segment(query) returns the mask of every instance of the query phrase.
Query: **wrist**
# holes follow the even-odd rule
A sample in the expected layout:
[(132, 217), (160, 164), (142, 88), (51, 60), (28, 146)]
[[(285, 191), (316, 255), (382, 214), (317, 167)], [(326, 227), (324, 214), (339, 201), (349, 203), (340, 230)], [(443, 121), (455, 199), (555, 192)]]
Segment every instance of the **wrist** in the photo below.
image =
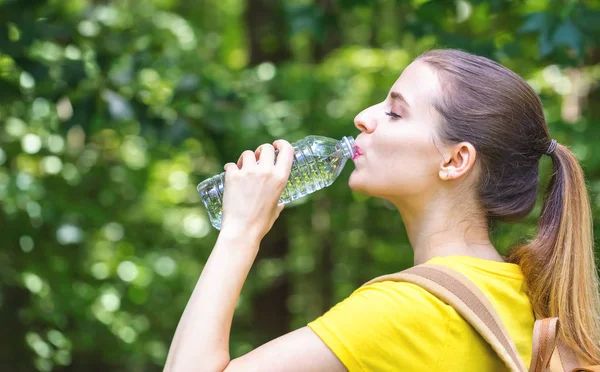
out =
[(250, 246), (258, 248), (262, 239), (259, 235), (249, 230), (232, 227), (223, 227), (219, 233), (218, 240), (225, 242), (229, 246)]
[(221, 227), (221, 234), (233, 238), (237, 238), (241, 237), (244, 239), (262, 240), (263, 235), (260, 235), (260, 231), (258, 231), (259, 224), (255, 222), (254, 223), (244, 220), (236, 219), (235, 216), (224, 216)]

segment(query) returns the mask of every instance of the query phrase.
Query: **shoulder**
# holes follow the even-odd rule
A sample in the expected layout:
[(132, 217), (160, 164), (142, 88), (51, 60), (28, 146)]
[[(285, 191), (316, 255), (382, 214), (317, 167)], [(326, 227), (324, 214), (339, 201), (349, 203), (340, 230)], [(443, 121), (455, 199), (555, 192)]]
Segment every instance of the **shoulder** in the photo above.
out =
[(384, 281), (360, 287), (347, 298), (333, 307), (326, 313), (308, 325), (330, 348), (350, 370), (395, 370), (404, 365), (414, 369), (414, 363), (421, 363), (425, 366), (434, 366), (440, 358), (440, 351), (446, 346), (450, 325), (456, 316), (453, 309), (419, 286), (403, 282)]
[(382, 281), (361, 287), (354, 291), (344, 302), (355, 304), (362, 304), (369, 309), (369, 311), (383, 315), (387, 313), (393, 313), (397, 315), (397, 311), (402, 310), (402, 319), (406, 319), (413, 316), (421, 319), (426, 315), (443, 318), (447, 316), (449, 307), (443, 302), (423, 288), (412, 283), (392, 281)]
[(411, 283), (386, 281), (371, 284), (358, 288), (348, 297), (334, 306), (320, 318), (330, 322), (343, 323), (347, 322), (351, 323), (359, 319), (361, 324), (376, 325), (384, 325), (390, 332), (396, 327), (402, 328), (406, 323), (413, 324), (420, 322), (429, 323), (433, 321), (444, 321), (451, 313), (451, 307), (424, 289)]

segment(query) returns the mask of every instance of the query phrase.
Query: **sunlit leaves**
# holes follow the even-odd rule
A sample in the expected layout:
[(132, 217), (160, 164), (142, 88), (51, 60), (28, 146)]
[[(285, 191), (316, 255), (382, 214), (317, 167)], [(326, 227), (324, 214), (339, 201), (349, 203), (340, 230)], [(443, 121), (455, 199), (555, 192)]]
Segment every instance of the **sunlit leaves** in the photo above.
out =
[[(250, 28), (273, 29), (275, 22), (250, 23), (245, 13), (252, 2), (210, 0), (190, 5), (180, 0), (148, 0), (113, 2), (55, 1), (34, 3), (26, 12), (16, 1), (0, 3), (8, 7), (6, 34), (0, 37), (0, 214), (4, 250), (0, 256), (0, 274), (5, 282), (0, 292), (0, 309), (19, 316), (17, 321), (5, 325), (10, 342), (23, 347), (24, 370), (52, 371), (85, 360), (108, 369), (161, 370), (176, 323), (217, 237), (194, 189), (201, 180), (223, 171), (224, 162), (235, 161), (241, 152), (281, 137), (293, 141), (313, 133), (334, 137), (359, 134), (352, 118), (364, 108), (382, 101), (392, 84), (418, 53), (434, 47), (457, 47), (496, 58), (522, 75), (543, 98), (552, 135), (572, 147), (585, 162), (594, 196), (599, 190), (600, 157), (594, 155), (598, 116), (594, 111), (600, 69), (593, 57), (598, 50), (599, 12), (578, 2), (566, 2), (571, 5), (552, 10), (548, 1), (464, 1), (424, 0), (381, 2), (354, 0), (335, 2), (328, 15), (320, 2), (300, 0), (280, 4), (282, 24), (257, 44), (273, 52), (280, 38), (290, 50), (284, 62), (264, 60), (251, 64)], [(263, 332), (252, 321), (255, 296), (287, 278), (293, 287), (285, 301), (294, 328), (302, 326), (371, 277), (408, 266), (413, 257), (397, 211), (378, 199), (349, 190), (343, 174), (332, 186), (285, 208), (287, 256), (261, 259), (251, 272), (237, 307), (231, 345), (233, 357), (259, 346), (255, 336)], [(501, 251), (535, 230), (534, 218), (526, 224), (496, 230), (494, 238)], [(600, 198), (594, 197), (594, 214), (598, 217)]]

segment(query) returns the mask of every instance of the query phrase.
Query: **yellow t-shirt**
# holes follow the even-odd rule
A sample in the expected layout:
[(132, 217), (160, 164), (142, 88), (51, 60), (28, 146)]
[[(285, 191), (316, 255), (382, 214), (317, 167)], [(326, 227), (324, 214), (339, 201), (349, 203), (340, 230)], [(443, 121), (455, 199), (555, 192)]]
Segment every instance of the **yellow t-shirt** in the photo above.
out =
[[(486, 341), (451, 307), (420, 287), (410, 283), (389, 281), (383, 281), (359, 288), (347, 298), (308, 325), (336, 355), (350, 372), (361, 371), (508, 371), (506, 367)], [(530, 363), (532, 348), (532, 335), (534, 318), (530, 302), (525, 292), (524, 277), (518, 265), (463, 256), (450, 256), (431, 259), (428, 263), (441, 264), (460, 272), (476, 284), (490, 301), (500, 316), (526, 365)]]

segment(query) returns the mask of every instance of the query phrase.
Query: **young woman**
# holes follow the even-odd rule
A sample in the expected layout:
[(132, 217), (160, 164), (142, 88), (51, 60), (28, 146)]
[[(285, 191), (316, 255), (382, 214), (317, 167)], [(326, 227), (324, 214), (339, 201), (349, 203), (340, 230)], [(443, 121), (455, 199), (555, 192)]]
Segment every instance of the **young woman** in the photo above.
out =
[[(447, 266), (463, 274), (480, 288), (499, 314), (526, 365), (531, 359), (534, 317), (559, 317), (561, 338), (580, 355), (594, 364), (600, 363), (600, 305), (597, 273), (594, 260), (591, 213), (583, 172), (574, 155), (564, 146), (556, 143), (548, 132), (539, 98), (523, 79), (508, 69), (488, 59), (455, 50), (433, 50), (418, 57), (395, 82), (384, 101), (362, 111), (354, 120), (361, 133), (355, 140), (361, 151), (349, 180), (350, 189), (387, 200), (397, 207), (413, 247), (415, 265), (428, 262)], [(242, 154), (238, 163), (225, 164), (227, 187), (224, 198), (224, 218), (222, 230), (177, 328), (166, 365), (167, 371), (498, 371), (506, 368), (487, 343), (454, 309), (420, 287), (409, 283), (386, 281), (358, 288), (351, 296), (308, 325), (272, 341), (232, 361), (228, 349), (231, 322), (238, 296), (263, 238), (284, 207), (277, 203), (291, 169), (293, 150), (289, 142), (279, 140)], [(551, 156), (554, 168), (539, 221), (538, 235), (531, 241), (513, 249), (507, 258), (502, 257), (489, 240), (489, 224), (495, 220), (516, 221), (529, 214), (537, 198), (539, 161), (544, 156)], [(281, 151), (274, 166), (274, 147)]]

